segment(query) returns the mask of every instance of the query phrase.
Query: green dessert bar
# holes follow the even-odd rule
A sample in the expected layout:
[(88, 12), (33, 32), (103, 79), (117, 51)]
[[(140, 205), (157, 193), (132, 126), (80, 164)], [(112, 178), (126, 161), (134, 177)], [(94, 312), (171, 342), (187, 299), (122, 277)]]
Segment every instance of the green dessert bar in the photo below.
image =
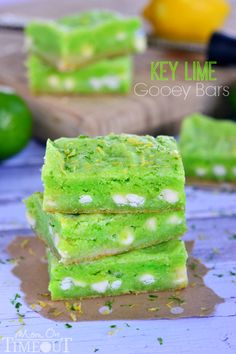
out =
[(75, 138), (61, 138), (54, 141), (48, 140), (46, 151), (45, 161), (42, 172), (42, 178), (45, 189), (44, 194), (43, 205), (44, 211), (75, 214), (80, 213), (124, 213), (157, 212), (171, 210), (185, 210), (185, 196), (184, 187), (185, 177), (181, 158), (174, 138), (166, 136), (160, 136), (156, 138), (149, 136), (139, 136), (126, 134), (118, 135), (112, 134), (107, 136), (94, 138), (83, 136)]
[(42, 60), (35, 56), (30, 56), (27, 63), (28, 71), (28, 76), (30, 88), (34, 93), (66, 93), (71, 94), (80, 93), (84, 94), (91, 93), (127, 93), (131, 90), (132, 76), (132, 59), (129, 57), (122, 57), (111, 59), (105, 59), (80, 69), (68, 72), (61, 72), (45, 63)]
[(184, 243), (178, 240), (173, 240), (159, 245), (119, 255), (103, 258), (92, 262), (88, 262), (67, 265), (60, 263), (50, 252), (48, 253), (50, 282), (49, 283), (49, 289), (53, 300), (67, 299), (111, 295), (116, 295), (130, 293), (136, 293), (152, 291), (160, 291), (170, 289), (177, 289), (186, 287), (187, 283), (187, 277), (186, 264), (187, 254)]
[(94, 62), (101, 59), (110, 57), (127, 55), (127, 54), (144, 51), (146, 46), (146, 41), (145, 36), (141, 29), (141, 20), (137, 17), (126, 17), (114, 12), (93, 10), (95, 11), (84, 12), (74, 16), (66, 17), (56, 21), (34, 21), (28, 24), (26, 31), (26, 43), (31, 53), (35, 53), (51, 65), (62, 71), (68, 71), (86, 65), (90, 62)]
[(36, 234), (40, 236), (50, 248), (54, 255), (63, 263), (67, 263), (80, 262), (106, 256), (122, 253), (131, 250), (150, 246), (179, 237), (186, 231), (185, 216), (183, 211), (178, 211), (160, 214), (161, 215), (144, 213), (135, 215), (133, 214), (87, 214), (74, 215), (55, 213), (47, 213), (42, 210), (42, 201), (43, 197), (41, 193), (36, 193), (25, 200), (29, 222)]
[(218, 120), (196, 113), (186, 118), (183, 122), (181, 131), (179, 144), (183, 159), (185, 169), (187, 177), (210, 180), (236, 182), (236, 125), (234, 122), (225, 120)]

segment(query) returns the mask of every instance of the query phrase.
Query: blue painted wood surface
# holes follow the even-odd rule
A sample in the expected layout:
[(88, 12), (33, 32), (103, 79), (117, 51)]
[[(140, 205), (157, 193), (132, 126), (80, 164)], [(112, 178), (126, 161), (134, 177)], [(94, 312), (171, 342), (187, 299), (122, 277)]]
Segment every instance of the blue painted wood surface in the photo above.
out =
[[(24, 326), (20, 323), (14, 307), (10, 301), (16, 293), (20, 293), (20, 281), (11, 272), (13, 265), (7, 261), (8, 255), (6, 251), (6, 247), (16, 235), (32, 235), (25, 220), (22, 199), (37, 190), (41, 190), (40, 170), (43, 162), (44, 147), (35, 142), (31, 142), (29, 146), (18, 156), (1, 164), (0, 169), (0, 303), (0, 353), (9, 352), (17, 352), (29, 349), (32, 353), (32, 347), (14, 347), (18, 333), (23, 330), (25, 335), (32, 336), (41, 335), (41, 353), (54, 352), (60, 347), (52, 347), (68, 338), (68, 352), (74, 354), (100, 353), (113, 354), (140, 354), (159, 353), (182, 354), (186, 353), (201, 354), (236, 353), (236, 215), (236, 193), (225, 190), (220, 191), (215, 188), (211, 189), (203, 189), (187, 187), (187, 216), (189, 230), (184, 239), (195, 241), (193, 255), (201, 259), (203, 263), (212, 268), (205, 277), (205, 283), (220, 296), (224, 298), (225, 302), (217, 306), (215, 313), (208, 317), (167, 320), (104, 321), (100, 322), (86, 322), (72, 323), (72, 328), (66, 328), (64, 323), (57, 323), (42, 317), (23, 304), (21, 312), (25, 314)], [(53, 338), (47, 338), (52, 328), (55, 332)], [(37, 342), (32, 338), (24, 342), (28, 345), (28, 341)], [(35, 352), (40, 352), (40, 348), (35, 346)], [(158, 338), (162, 338), (164, 344), (160, 344)], [(115, 329), (109, 326), (116, 325)], [(60, 352), (64, 352), (62, 347)]]

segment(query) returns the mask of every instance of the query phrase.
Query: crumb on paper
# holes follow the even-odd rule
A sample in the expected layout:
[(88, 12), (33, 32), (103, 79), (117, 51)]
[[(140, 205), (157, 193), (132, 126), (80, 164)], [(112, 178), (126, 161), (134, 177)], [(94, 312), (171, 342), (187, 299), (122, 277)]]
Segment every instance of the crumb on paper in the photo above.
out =
[(146, 309), (150, 312), (155, 312), (160, 310), (160, 307), (154, 307)]
[(34, 303), (29, 306), (31, 307), (33, 311), (39, 312), (42, 308), (39, 304)]
[(66, 307), (68, 311), (76, 311), (74, 312), (82, 313), (82, 307), (81, 302), (77, 303), (71, 303), (67, 301), (68, 302), (65, 302)]
[(77, 317), (75, 313), (71, 312), (70, 315), (71, 319), (75, 322), (77, 319)]
[(167, 303), (166, 305), (170, 310), (172, 307), (172, 305), (174, 301), (171, 301)]
[(29, 239), (26, 239), (22, 241), (20, 245), (20, 247), (24, 249), (28, 246), (29, 242)]
[(158, 298), (158, 295), (152, 294), (148, 294), (148, 300), (151, 301), (156, 301), (154, 300)]
[(49, 305), (45, 302), (44, 301), (38, 300), (38, 304), (43, 308), (44, 308)]
[(55, 308), (53, 308), (49, 310), (49, 312), (52, 316), (57, 317), (61, 315), (62, 313), (62, 311), (59, 311)]
[(174, 295), (171, 295), (168, 299), (172, 301), (178, 303), (176, 304), (181, 305), (185, 303), (185, 300), (181, 299), (178, 295), (177, 297), (177, 294), (172, 294)]
[(114, 302), (114, 298), (113, 300), (109, 300), (105, 302), (105, 306), (107, 306), (111, 311)]
[(196, 286), (196, 282), (193, 282), (188, 285), (193, 288), (194, 287)]
[(30, 249), (29, 247), (28, 252), (31, 256), (36, 256), (36, 254), (31, 247)]
[(126, 307), (133, 308), (139, 305), (137, 304), (121, 304), (120, 307)]

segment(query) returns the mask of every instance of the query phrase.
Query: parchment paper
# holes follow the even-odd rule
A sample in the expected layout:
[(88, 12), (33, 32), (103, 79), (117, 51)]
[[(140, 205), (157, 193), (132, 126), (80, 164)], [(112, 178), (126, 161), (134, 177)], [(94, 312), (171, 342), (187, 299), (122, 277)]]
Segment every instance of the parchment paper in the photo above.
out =
[[(114, 319), (147, 319), (166, 318), (171, 319), (183, 317), (194, 317), (207, 316), (213, 313), (216, 305), (224, 301), (204, 284), (203, 277), (209, 270), (190, 255), (188, 262), (188, 266), (189, 286), (185, 289), (178, 291), (155, 292), (135, 295), (127, 295), (76, 300), (72, 301), (51, 301), (48, 289), (48, 284), (49, 280), (45, 255), (45, 246), (37, 237), (17, 237), (9, 246), (9, 252), (11, 256), (17, 260), (14, 267), (13, 272), (21, 281), (21, 289), (25, 295), (25, 300), (29, 307), (43, 316), (56, 321), (75, 321), (90, 320), (90, 321)], [(187, 243), (188, 252), (191, 254), (192, 243)]]

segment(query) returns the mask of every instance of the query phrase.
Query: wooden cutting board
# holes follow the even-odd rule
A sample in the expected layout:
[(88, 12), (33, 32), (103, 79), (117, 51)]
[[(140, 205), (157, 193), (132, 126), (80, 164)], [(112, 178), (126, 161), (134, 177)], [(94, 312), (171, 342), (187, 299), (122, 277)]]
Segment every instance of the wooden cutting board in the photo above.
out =
[[(168, 96), (170, 97), (157, 96), (153, 97), (149, 95), (142, 97), (137, 96), (133, 91), (127, 96), (111, 95), (93, 96), (95, 95), (85, 96), (80, 95), (72, 96), (50, 96), (46, 95), (38, 96), (33, 95), (28, 91), (26, 72), (24, 65), (25, 55), (23, 48), (23, 36), (22, 32), (1, 30), (0, 35), (0, 81), (1, 85), (10, 85), (21, 95), (26, 99), (33, 113), (35, 124), (35, 135), (41, 139), (54, 138), (61, 136), (75, 136), (79, 134), (98, 135), (112, 132), (147, 133), (174, 132), (184, 115), (197, 111), (211, 113), (215, 111), (219, 112), (219, 107), (226, 107), (225, 101), (217, 97), (197, 97), (193, 86), (190, 96), (185, 100), (180, 97)], [(0, 13), (5, 12), (28, 16), (50, 17), (59, 16), (69, 13), (93, 7), (99, 8), (114, 8), (131, 14), (140, 12), (145, 1), (140, 0), (133, 2), (122, 0), (118, 3), (104, 0), (91, 1), (89, 7), (86, 1), (53, 0), (35, 0), (30, 4), (23, 4), (13, 7), (0, 8)], [(186, 60), (204, 59), (187, 53), (168, 52), (155, 49), (150, 49), (144, 54), (135, 57), (134, 85), (139, 82), (145, 83), (149, 87), (153, 85), (160, 85), (160, 83), (150, 81), (150, 62), (158, 60), (178, 60), (182, 63)], [(236, 69), (222, 69), (217, 71), (217, 80), (214, 85), (229, 84), (236, 80)], [(168, 86), (181, 85), (188, 86), (189, 83), (184, 82), (180, 74), (176, 82), (168, 82)]]

